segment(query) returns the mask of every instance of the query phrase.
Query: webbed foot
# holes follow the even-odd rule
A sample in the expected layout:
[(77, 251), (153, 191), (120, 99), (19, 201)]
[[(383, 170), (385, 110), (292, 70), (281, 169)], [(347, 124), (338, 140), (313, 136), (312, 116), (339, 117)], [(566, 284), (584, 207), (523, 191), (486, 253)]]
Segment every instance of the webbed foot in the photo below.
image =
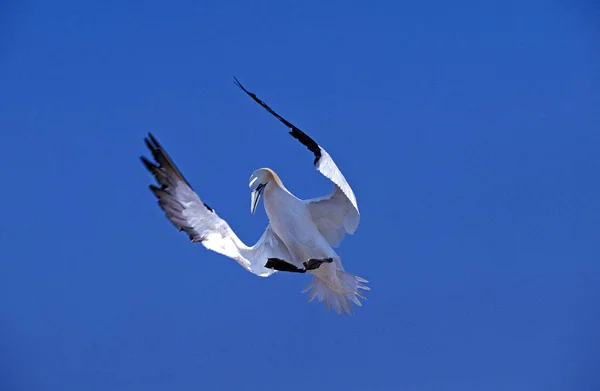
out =
[(316, 259), (312, 258), (302, 264), (304, 265), (306, 271), (311, 270), (315, 270), (319, 268), (323, 263), (332, 263), (334, 259), (330, 258), (326, 258)]
[(279, 271), (295, 272), (300, 273), (305, 273), (307, 269), (301, 269), (294, 265), (281, 259), (277, 258), (268, 258), (268, 259), (264, 267), (266, 268), (273, 269)]

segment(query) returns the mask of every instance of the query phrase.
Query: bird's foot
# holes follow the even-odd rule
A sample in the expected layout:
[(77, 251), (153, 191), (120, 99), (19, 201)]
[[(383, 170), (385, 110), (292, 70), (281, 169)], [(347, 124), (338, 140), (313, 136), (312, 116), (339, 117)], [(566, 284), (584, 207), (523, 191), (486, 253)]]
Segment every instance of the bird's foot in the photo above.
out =
[(307, 269), (301, 269), (294, 265), (281, 259), (277, 258), (268, 258), (268, 259), (264, 267), (266, 268), (273, 269), (279, 271), (295, 272), (300, 273), (305, 273)]
[(304, 265), (306, 271), (319, 269), (318, 268), (324, 263), (332, 263), (334, 259), (330, 258), (326, 258), (316, 259), (312, 258), (302, 264)]

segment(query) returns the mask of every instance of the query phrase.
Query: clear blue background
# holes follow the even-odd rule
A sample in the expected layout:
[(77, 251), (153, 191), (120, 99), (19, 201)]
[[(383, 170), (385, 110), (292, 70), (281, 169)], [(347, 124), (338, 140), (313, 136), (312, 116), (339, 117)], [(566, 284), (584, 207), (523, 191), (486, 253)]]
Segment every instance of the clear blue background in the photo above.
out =
[[(600, 11), (597, 1), (525, 1), (319, 2), (246, 1), (216, 2), (84, 2), (80, 1), (2, 2), (0, 26), (0, 132), (2, 171), (0, 238), (0, 389), (5, 390), (479, 390), (600, 390), (600, 183)], [(299, 293), (310, 278), (281, 273), (265, 280), (251, 275), (233, 261), (191, 243), (166, 220), (146, 186), (152, 181), (137, 158), (146, 152), (142, 139), (149, 130), (159, 138), (203, 199), (220, 213), (249, 245), (259, 238), (267, 222), (262, 206), (256, 217), (250, 217), (247, 181), (254, 168), (272, 166), (296, 195), (308, 198), (328, 193), (332, 186), (313, 169), (311, 154), (232, 83), (233, 75), (328, 149), (355, 190), (363, 218), (356, 235), (346, 238), (339, 252), (348, 271), (370, 280), (369, 301), (351, 317), (338, 317)]]

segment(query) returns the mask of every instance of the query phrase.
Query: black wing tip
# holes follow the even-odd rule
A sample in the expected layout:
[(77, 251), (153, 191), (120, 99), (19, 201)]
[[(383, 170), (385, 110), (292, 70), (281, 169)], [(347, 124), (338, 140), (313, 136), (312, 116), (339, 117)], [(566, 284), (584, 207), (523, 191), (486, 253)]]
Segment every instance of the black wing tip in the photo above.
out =
[(281, 122), (290, 129), (289, 135), (290, 134), (304, 145), (315, 155), (315, 159), (313, 163), (315, 166), (321, 158), (321, 149), (317, 142), (296, 126), (281, 116), (270, 107), (263, 101), (257, 97), (255, 93), (249, 92), (234, 75), (234, 83), (256, 102), (274, 116)]
[(152, 143), (150, 139), (146, 138), (144, 138), (144, 142), (147, 148), (154, 154), (156, 152), (156, 148)]
[(244, 90), (245, 90), (245, 89), (241, 83), (237, 78), (236, 76), (233, 76), (234, 84), (238, 86), (240, 88)]
[(240, 88), (241, 89), (248, 94), (251, 94), (242, 84), (237, 78), (238, 77), (233, 76), (234, 84)]
[(160, 144), (159, 144), (154, 136), (149, 132), (145, 138), (144, 137), (144, 141), (148, 148), (152, 151), (156, 150), (156, 149), (160, 148)]
[(313, 164), (316, 166), (322, 155), (321, 148), (316, 141), (299, 129), (295, 128), (290, 131), (289, 134), (296, 139), (301, 143), (307, 147), (307, 149), (313, 153), (315, 157)]
[(236, 77), (234, 75), (233, 80), (234, 78), (234, 84), (236, 85), (244, 92), (250, 97), (262, 106), (266, 108), (267, 105), (261, 100), (253, 93), (246, 89)]
[(156, 197), (160, 199), (161, 194), (160, 193), (164, 191), (163, 187), (159, 187), (155, 185), (151, 184), (148, 186), (150, 190)]
[[(185, 178), (181, 172), (169, 156), (163, 147), (154, 136), (151, 132), (148, 132), (147, 137), (144, 138), (144, 142), (152, 154), (153, 158), (158, 164), (157, 169), (162, 169), (166, 167), (170, 170), (191, 189), (193, 189), (189, 182)], [(145, 162), (146, 167), (148, 168)]]
[(144, 141), (144, 142), (146, 146), (150, 151), (155, 161), (158, 162), (157, 156), (162, 152), (162, 147), (155, 137), (151, 134), (153, 133), (148, 133), (146, 138), (145, 136)]
[(157, 166), (152, 162), (149, 160), (144, 156), (140, 156), (140, 159), (143, 164), (147, 170), (154, 174), (156, 169), (158, 169), (158, 166)]

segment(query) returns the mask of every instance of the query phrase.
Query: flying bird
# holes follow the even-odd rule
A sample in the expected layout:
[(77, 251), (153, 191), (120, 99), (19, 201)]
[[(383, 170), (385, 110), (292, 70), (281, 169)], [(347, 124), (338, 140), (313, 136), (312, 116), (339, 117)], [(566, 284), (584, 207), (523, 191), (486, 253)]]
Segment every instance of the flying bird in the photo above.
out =
[(158, 200), (159, 205), (177, 229), (188, 234), (191, 241), (202, 243), (204, 247), (233, 259), (250, 272), (261, 277), (267, 277), (278, 271), (313, 274), (312, 280), (301, 293), (309, 292), (309, 302), (316, 298), (324, 303), (328, 311), (331, 306), (338, 314), (348, 314), (354, 311), (353, 303), (359, 306), (365, 297), (361, 290), (369, 290), (366, 280), (346, 272), (339, 257), (334, 248), (339, 246), (346, 233), (353, 234), (359, 225), (360, 215), (355, 196), (350, 186), (328, 153), (308, 135), (282, 117), (234, 78), (236, 84), (250, 97), (290, 129), (289, 134), (306, 146), (314, 155), (314, 165), (318, 171), (333, 182), (334, 188), (331, 194), (318, 198), (303, 200), (296, 197), (287, 189), (278, 175), (271, 168), (260, 168), (253, 172), (249, 181), (251, 196), (251, 212), (253, 216), (262, 197), (269, 224), (261, 238), (251, 247), (242, 242), (227, 223), (210, 206), (203, 202), (154, 136), (149, 134), (145, 141), (155, 161), (153, 162), (142, 156), (141, 161), (153, 175), (160, 186), (150, 185), (150, 189)]

